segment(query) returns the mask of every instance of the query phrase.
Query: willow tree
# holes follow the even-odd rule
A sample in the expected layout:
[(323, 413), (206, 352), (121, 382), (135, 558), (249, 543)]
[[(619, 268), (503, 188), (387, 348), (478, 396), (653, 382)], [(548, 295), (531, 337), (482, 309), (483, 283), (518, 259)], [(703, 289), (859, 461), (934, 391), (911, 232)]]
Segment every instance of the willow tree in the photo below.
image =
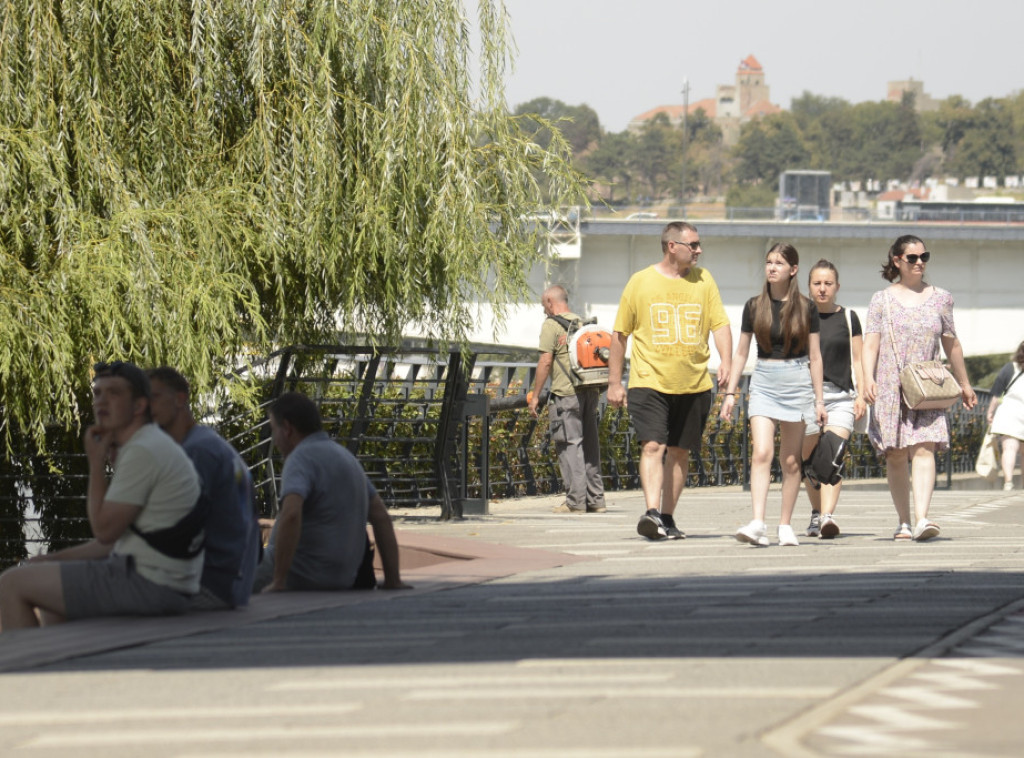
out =
[[(8, 446), (19, 437), (42, 443), (49, 428), (74, 429), (80, 422), (89, 362), (107, 356), (178, 365), (204, 389), (241, 356), (258, 355), (281, 343), (332, 338), (340, 330), (360, 331), (385, 344), (411, 323), (442, 340), (465, 339), (475, 301), (488, 300), (499, 311), (523, 296), (536, 252), (519, 219), (540, 201), (535, 172), (542, 171), (551, 203), (579, 202), (581, 186), (562, 140), (541, 149), (525, 136), (505, 107), (502, 78), (510, 61), (505, 8), (499, 0), (391, 0), (0, 0), (0, 356), (0, 412)], [(471, 27), (480, 29), (478, 55), (470, 51)]]

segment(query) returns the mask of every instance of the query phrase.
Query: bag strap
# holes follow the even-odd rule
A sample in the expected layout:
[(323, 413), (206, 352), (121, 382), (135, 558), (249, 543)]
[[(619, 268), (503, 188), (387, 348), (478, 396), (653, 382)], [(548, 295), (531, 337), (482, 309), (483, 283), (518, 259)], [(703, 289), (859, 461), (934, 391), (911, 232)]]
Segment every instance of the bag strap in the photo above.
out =
[(1013, 378), (1009, 383), (1003, 393), (1004, 398), (1009, 392), (1014, 383), (1019, 379), (1022, 374), (1024, 374), (1024, 370), (1019, 369)]
[(888, 324), (891, 342), (891, 346), (897, 365), (897, 374), (901, 373), (905, 367), (905, 364), (901, 365), (899, 355), (895, 350), (896, 342), (891, 315), (889, 298), (893, 297), (887, 288), (885, 291), (886, 299), (885, 305), (886, 315), (886, 320)]
[(900, 358), (898, 353), (895, 348), (896, 341), (891, 316), (889, 299), (891, 295), (887, 288), (885, 291), (885, 307), (886, 321), (889, 329), (890, 337), (890, 345), (897, 367), (897, 376), (901, 373), (904, 367), (903, 365), (900, 365)]
[(559, 314), (551, 314), (547, 318), (554, 321), (562, 327), (567, 332), (571, 329), (573, 322), (563, 316)]
[(853, 336), (852, 331), (852, 321), (850, 315), (849, 309), (841, 305), (845, 318), (849, 335), (850, 355), (850, 374), (854, 392), (857, 392), (856, 372), (854, 369), (855, 363), (854, 365), (853, 345), (852, 340)]

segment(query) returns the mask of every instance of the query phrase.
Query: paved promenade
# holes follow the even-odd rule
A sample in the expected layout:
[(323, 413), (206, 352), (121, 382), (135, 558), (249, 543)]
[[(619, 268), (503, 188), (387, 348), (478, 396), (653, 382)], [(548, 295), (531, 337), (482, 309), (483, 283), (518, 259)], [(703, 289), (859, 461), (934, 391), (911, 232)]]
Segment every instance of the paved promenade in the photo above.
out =
[[(923, 544), (892, 542), (895, 518), (887, 492), (862, 488), (845, 491), (837, 517), (844, 533), (833, 542), (803, 538), (799, 548), (755, 548), (735, 542), (732, 532), (749, 518), (749, 496), (735, 488), (687, 490), (676, 518), (687, 540), (651, 543), (635, 535), (641, 496), (611, 493), (608, 514), (554, 515), (552, 497), (491, 503), (491, 515), (445, 524), (413, 511), (397, 518), (411, 591), (261, 597), (249, 610), (156, 620), (102, 620), (0, 637), (0, 755), (30, 758), (257, 756), (415, 758), (660, 758), (684, 756), (1017, 756), (1024, 750), (1024, 656), (1024, 493), (981, 490), (937, 491), (932, 516), (944, 529), (940, 538)], [(797, 528), (806, 524), (807, 501), (801, 500)], [(777, 486), (768, 513), (778, 514)]]

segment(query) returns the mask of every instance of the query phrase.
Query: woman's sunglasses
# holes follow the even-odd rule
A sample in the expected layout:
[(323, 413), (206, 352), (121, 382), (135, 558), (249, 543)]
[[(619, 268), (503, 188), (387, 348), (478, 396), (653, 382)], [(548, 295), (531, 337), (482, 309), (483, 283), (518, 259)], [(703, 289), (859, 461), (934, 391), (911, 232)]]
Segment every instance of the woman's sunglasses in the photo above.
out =
[(902, 256), (906, 262), (912, 265), (916, 264), (919, 260), (923, 263), (927, 263), (930, 258), (930, 252), (927, 251), (919, 255), (917, 254), (906, 254)]

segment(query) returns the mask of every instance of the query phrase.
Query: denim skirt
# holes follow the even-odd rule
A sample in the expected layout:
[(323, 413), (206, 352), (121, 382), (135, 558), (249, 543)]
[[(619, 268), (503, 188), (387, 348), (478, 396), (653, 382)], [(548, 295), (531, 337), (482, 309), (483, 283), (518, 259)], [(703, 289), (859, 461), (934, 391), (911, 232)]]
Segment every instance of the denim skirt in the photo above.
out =
[(749, 385), (748, 417), (761, 416), (784, 422), (801, 422), (810, 423), (815, 421), (813, 388), (809, 368), (809, 360), (807, 357), (780, 361), (758, 360)]
[[(823, 397), (828, 415), (827, 427), (842, 428), (852, 433), (854, 429), (855, 419), (854, 401), (856, 394), (853, 390), (847, 391), (828, 381), (823, 381)], [(808, 420), (806, 434), (818, 434), (820, 430), (815, 418)]]

